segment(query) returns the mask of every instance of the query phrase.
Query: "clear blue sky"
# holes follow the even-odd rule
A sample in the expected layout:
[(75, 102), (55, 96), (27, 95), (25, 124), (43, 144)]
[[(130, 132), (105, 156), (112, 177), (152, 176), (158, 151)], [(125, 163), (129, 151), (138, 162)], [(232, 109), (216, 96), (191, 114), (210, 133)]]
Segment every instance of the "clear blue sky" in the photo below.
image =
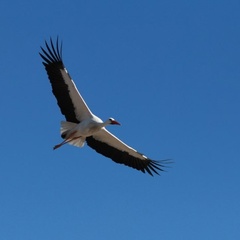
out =
[[(1, 40), (0, 48), (1, 82), (0, 106), (1, 110), (0, 193), (0, 240), (57, 240), (132, 239), (196, 240), (209, 239), (240, 239), (239, 225), (240, 221), (240, 32), (240, 2), (231, 0), (210, 1), (206, 0), (188, 1), (143, 1), (139, 0), (117, 1), (78, 1), (54, 0), (30, 1), (2, 0), (0, 4)], [(154, 159), (172, 158), (174, 162), (169, 170), (160, 176), (152, 177), (127, 167), (113, 163), (86, 146), (82, 149), (67, 145), (53, 152), (52, 147), (61, 141), (59, 133), (60, 121), (64, 119), (51, 92), (50, 85), (38, 54), (40, 47), (51, 35), (55, 40), (58, 35), (63, 41), (63, 58), (67, 68), (92, 111), (103, 119), (113, 117), (121, 122), (122, 126), (109, 126), (110, 130), (125, 142)]]

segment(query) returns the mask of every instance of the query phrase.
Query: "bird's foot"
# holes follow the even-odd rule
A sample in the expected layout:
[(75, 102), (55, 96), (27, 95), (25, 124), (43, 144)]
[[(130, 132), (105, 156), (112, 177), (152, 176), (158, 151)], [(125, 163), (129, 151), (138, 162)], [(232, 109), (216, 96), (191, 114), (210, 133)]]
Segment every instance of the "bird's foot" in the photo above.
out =
[(58, 144), (54, 146), (53, 149), (54, 150), (62, 146), (62, 144)]

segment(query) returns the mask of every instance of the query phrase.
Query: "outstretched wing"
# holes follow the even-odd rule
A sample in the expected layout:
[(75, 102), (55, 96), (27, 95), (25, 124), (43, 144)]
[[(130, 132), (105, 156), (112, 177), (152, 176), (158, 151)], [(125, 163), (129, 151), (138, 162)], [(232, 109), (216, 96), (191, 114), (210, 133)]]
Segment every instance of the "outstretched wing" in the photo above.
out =
[(43, 60), (43, 64), (46, 70), (52, 87), (52, 91), (56, 98), (62, 114), (64, 115), (67, 121), (71, 122), (78, 123), (87, 118), (89, 118), (93, 115), (76, 87), (74, 82), (71, 78), (64, 65), (62, 58), (62, 44), (59, 46), (58, 38), (56, 42), (56, 46), (55, 47), (51, 38), (49, 44), (45, 41), (45, 49), (41, 47), (42, 53), (39, 53)]
[(119, 139), (104, 128), (92, 136), (85, 139), (88, 145), (99, 153), (107, 157), (112, 159), (114, 162), (126, 165), (135, 169), (142, 171), (143, 173), (148, 172), (151, 176), (154, 173), (159, 174), (158, 171), (163, 171), (164, 163), (168, 163), (168, 160), (156, 161), (150, 159), (144, 155), (138, 152), (134, 149), (127, 145)]

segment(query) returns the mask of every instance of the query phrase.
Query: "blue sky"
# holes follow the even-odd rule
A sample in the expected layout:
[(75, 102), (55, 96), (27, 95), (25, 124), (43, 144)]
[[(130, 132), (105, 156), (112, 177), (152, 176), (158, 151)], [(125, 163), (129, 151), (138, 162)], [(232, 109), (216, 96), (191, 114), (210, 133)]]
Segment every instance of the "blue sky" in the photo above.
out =
[[(100, 239), (166, 239), (196, 239), (239, 239), (240, 205), (240, 174), (240, 112), (239, 108), (240, 98), (240, 30), (240, 1), (199, 1), (108, 1), (68, 1), (64, 0), (52, 1), (4, 1), (0, 2), (1, 41), (0, 48), (1, 76), (0, 105), (1, 109), (0, 194), (0, 238), (5, 240)], [(108, 127), (111, 131), (124, 141), (153, 159), (173, 158), (174, 162), (161, 176), (152, 177), (121, 165), (116, 164), (93, 151), (87, 146), (81, 149), (67, 145), (53, 152), (52, 147), (61, 141), (59, 133), (60, 121), (64, 119), (51, 92), (50, 85), (38, 54), (40, 47), (51, 36), (63, 40), (63, 56), (65, 64), (76, 84), (92, 111), (103, 119), (114, 117), (123, 125)]]

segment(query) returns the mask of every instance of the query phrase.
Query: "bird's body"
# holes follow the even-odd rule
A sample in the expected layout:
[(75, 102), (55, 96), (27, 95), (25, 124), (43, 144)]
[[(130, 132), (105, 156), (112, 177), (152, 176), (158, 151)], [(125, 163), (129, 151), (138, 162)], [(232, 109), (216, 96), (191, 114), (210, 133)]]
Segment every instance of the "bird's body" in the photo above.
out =
[(106, 126), (107, 124), (106, 122), (106, 124), (101, 121), (99, 120), (101, 119), (89, 118), (91, 119), (86, 119), (81, 122), (74, 127), (70, 132), (75, 131), (80, 136), (84, 137), (88, 137), (99, 131), (101, 128)]
[(82, 136), (83, 136), (87, 137), (92, 135), (97, 132), (104, 127), (111, 124), (116, 124), (120, 125), (119, 123), (112, 119), (109, 119), (104, 122), (99, 118), (95, 116), (94, 116), (91, 118), (86, 119), (79, 123), (76, 127), (77, 132)]
[(100, 118), (94, 115), (88, 107), (67, 71), (62, 60), (62, 47), (59, 47), (58, 40), (55, 47), (51, 39), (50, 46), (46, 43), (46, 50), (42, 48), (42, 52), (40, 55), (44, 61), (43, 63), (47, 72), (52, 87), (52, 91), (56, 98), (62, 114), (65, 116), (66, 120), (61, 122), (61, 136), (65, 140), (53, 148), (56, 149), (67, 143), (81, 148), (85, 142), (96, 151), (118, 163), (121, 163), (134, 168), (143, 172), (148, 172), (151, 176), (153, 172), (158, 174), (157, 170), (163, 171), (163, 164), (165, 160), (160, 161), (155, 161), (138, 152), (124, 143), (105, 128), (108, 125), (120, 125), (117, 121), (112, 118), (110, 118), (103, 122)]
[(95, 134), (101, 130), (106, 126), (110, 124), (115, 124), (120, 125), (117, 121), (112, 118), (109, 119), (104, 122), (99, 118), (94, 115), (90, 118), (88, 118), (77, 124), (75, 123), (63, 121), (61, 123), (61, 135), (65, 140), (61, 143), (55, 146), (54, 149), (58, 148), (64, 144), (67, 143), (71, 144), (78, 147), (83, 147), (86, 137), (89, 137)]

